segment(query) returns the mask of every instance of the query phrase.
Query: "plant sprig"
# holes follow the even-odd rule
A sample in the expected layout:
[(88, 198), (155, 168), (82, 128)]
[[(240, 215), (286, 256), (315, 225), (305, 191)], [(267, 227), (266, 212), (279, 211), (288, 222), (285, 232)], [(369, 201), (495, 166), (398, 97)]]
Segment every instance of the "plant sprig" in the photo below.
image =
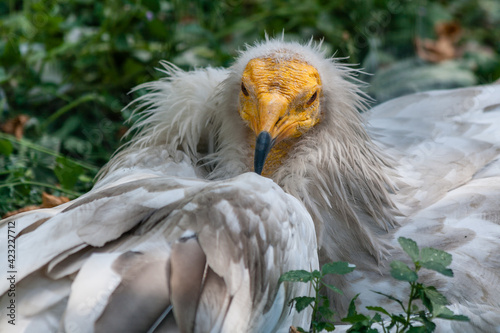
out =
[(290, 302), (295, 304), (296, 311), (300, 312), (308, 307), (312, 307), (312, 317), (310, 329), (307, 331), (303, 328), (299, 327), (296, 329), (300, 332), (308, 332), (315, 333), (324, 330), (329, 332), (335, 329), (333, 321), (335, 313), (331, 309), (329, 299), (321, 292), (325, 287), (339, 294), (343, 294), (341, 290), (334, 286), (326, 283), (323, 279), (326, 275), (335, 274), (343, 275), (352, 272), (355, 268), (355, 266), (346, 262), (335, 262), (322, 265), (321, 271), (315, 270), (311, 272), (303, 270), (295, 270), (284, 273), (280, 278), (280, 283), (285, 281), (292, 282), (301, 282), (306, 283), (310, 282), (315, 292), (315, 297), (303, 296), (295, 297)]
[[(367, 309), (376, 312), (381, 315), (372, 319), (372, 323), (376, 322), (380, 324), (384, 332), (391, 330), (398, 332), (433, 332), (436, 326), (433, 320), (437, 318), (461, 321), (469, 321), (468, 317), (461, 315), (455, 315), (450, 309), (446, 307), (449, 303), (445, 296), (440, 293), (434, 286), (427, 286), (418, 281), (418, 274), (421, 269), (424, 268), (437, 272), (448, 277), (453, 277), (453, 272), (448, 266), (452, 263), (452, 255), (444, 251), (428, 247), (419, 249), (415, 241), (401, 236), (398, 241), (402, 248), (409, 256), (413, 263), (413, 269), (401, 261), (395, 261), (391, 262), (391, 276), (397, 280), (409, 282), (410, 291), (406, 307), (404, 302), (391, 295), (375, 291), (375, 293), (384, 296), (398, 304), (402, 310), (402, 314), (391, 314), (382, 307), (368, 306)], [(343, 321), (357, 324), (356, 320), (349, 320), (349, 314)], [(384, 321), (382, 315), (390, 318), (389, 324), (386, 327), (386, 321)], [(362, 329), (354, 328), (355, 324), (350, 332), (363, 332)], [(415, 304), (419, 299), (425, 308), (423, 309)], [(361, 328), (364, 325), (357, 325)]]
[[(461, 315), (455, 315), (447, 306), (450, 302), (433, 286), (428, 286), (418, 281), (419, 277), (418, 273), (423, 268), (431, 270), (448, 277), (453, 277), (453, 272), (449, 267), (452, 261), (452, 256), (448, 252), (428, 247), (419, 249), (415, 241), (401, 236), (398, 241), (402, 248), (409, 256), (413, 263), (413, 268), (398, 260), (391, 262), (391, 276), (398, 280), (408, 282), (410, 287), (408, 300), (405, 302), (391, 295), (375, 291), (374, 292), (385, 297), (398, 304), (402, 311), (401, 313), (391, 313), (381, 306), (367, 306), (366, 309), (376, 313), (371, 317), (357, 311), (355, 303), (359, 294), (352, 299), (349, 306), (347, 315), (341, 321), (352, 325), (347, 332), (354, 333), (376, 333), (379, 329), (372, 327), (376, 324), (385, 332), (409, 333), (422, 332), (432, 332), (437, 328), (433, 320), (438, 318), (443, 319), (461, 321), (469, 321), (468, 317)], [(324, 282), (323, 278), (329, 274), (346, 274), (354, 270), (355, 266), (344, 262), (335, 262), (323, 265), (320, 271), (309, 272), (304, 270), (289, 271), (281, 276), (280, 281), (299, 282), (311, 283), (315, 293), (315, 297), (301, 296), (293, 298), (291, 302), (299, 312), (310, 306), (313, 310), (309, 332), (299, 327), (297, 331), (315, 333), (322, 330), (331, 331), (335, 330), (334, 319), (335, 312), (330, 308), (329, 299), (321, 292), (325, 287), (342, 294), (341, 290)], [(416, 301), (421, 301), (424, 308), (417, 306)]]

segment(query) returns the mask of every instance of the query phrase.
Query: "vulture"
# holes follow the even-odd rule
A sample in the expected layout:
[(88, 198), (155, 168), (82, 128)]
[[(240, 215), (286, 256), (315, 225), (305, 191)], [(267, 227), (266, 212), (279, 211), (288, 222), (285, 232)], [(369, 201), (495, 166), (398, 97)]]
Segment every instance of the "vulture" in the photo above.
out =
[(314, 270), (327, 262), (346, 261), (357, 266), (352, 273), (331, 277), (329, 282), (342, 290), (343, 294), (328, 294), (335, 311), (343, 316), (356, 293), (359, 311), (368, 306), (381, 305), (393, 312), (401, 311), (372, 290), (404, 298), (408, 291), (407, 284), (390, 278), (390, 261), (407, 259), (397, 240), (401, 236), (413, 239), (422, 247), (434, 247), (452, 254), (453, 278), (422, 271), (422, 282), (434, 286), (448, 298), (452, 312), (470, 317), (470, 322), (436, 321), (438, 332), (499, 332), (500, 324), (500, 84), (449, 90), (425, 92), (397, 98), (368, 110), (367, 97), (362, 92), (357, 69), (325, 54), (316, 42), (300, 43), (268, 38), (243, 50), (231, 67), (198, 69), (186, 72), (169, 63), (162, 63), (166, 77), (137, 87), (148, 91), (127, 107), (136, 110), (138, 119), (131, 129), (135, 136), (110, 159), (92, 190), (77, 199), (54, 208), (26, 212), (2, 221), (2, 272), (8, 275), (0, 280), (1, 332), (287, 332), (292, 325), (308, 328), (311, 314), (306, 310), (299, 313), (288, 304), (293, 297), (314, 295), (309, 283), (278, 282), (281, 275), (289, 270)]

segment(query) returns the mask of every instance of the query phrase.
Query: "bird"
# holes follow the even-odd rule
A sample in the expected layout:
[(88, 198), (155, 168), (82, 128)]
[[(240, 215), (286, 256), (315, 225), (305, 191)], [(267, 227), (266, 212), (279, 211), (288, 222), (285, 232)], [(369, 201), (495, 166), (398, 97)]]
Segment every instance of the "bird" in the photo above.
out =
[(346, 261), (357, 266), (351, 274), (329, 277), (328, 282), (343, 290), (343, 295), (327, 292), (336, 313), (345, 314), (352, 298), (358, 294), (358, 308), (383, 304), (389, 311), (394, 310), (384, 297), (372, 290), (405, 299), (406, 285), (389, 277), (389, 262), (406, 259), (397, 241), (400, 236), (414, 239), (420, 246), (440, 249), (452, 254), (453, 279), (429, 272), (422, 276), (423, 282), (435, 286), (450, 302), (449, 309), (469, 317), (469, 323), (437, 320), (437, 332), (499, 332), (500, 328), (500, 274), (500, 84), (411, 94), (369, 108), (369, 97), (363, 93), (358, 69), (324, 53), (320, 43), (286, 41), (282, 38), (269, 38), (246, 47), (229, 68), (207, 68), (184, 71), (167, 62), (162, 63), (165, 78), (135, 87), (148, 91), (129, 105), (138, 116), (130, 131), (135, 134), (104, 166), (92, 191), (59, 207), (23, 213), (1, 222), (2, 235), (15, 226), (17, 259), (13, 284), (4, 279), (0, 284), (2, 310), (7, 307), (12, 287), (20, 296), (16, 298), (18, 326), (28, 332), (42, 326), (47, 331), (287, 332), (291, 325), (308, 327), (310, 312), (297, 312), (288, 305), (292, 297), (314, 295), (309, 285), (301, 283), (279, 283), (279, 276), (290, 270), (302, 269), (311, 271), (330, 261)]

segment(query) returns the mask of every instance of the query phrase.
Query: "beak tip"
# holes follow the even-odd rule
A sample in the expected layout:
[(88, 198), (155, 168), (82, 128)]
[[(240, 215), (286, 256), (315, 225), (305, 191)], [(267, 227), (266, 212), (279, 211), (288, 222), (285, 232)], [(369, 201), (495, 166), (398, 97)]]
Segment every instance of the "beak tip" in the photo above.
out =
[(267, 156), (269, 152), (273, 145), (273, 141), (269, 132), (263, 131), (258, 134), (256, 141), (255, 149), (254, 164), (254, 170), (257, 174), (261, 175)]

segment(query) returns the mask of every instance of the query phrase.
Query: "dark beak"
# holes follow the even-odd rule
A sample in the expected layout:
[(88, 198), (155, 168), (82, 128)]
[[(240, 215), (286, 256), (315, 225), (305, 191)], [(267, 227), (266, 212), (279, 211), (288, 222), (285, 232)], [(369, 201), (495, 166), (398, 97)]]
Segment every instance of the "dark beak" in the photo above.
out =
[(266, 159), (270, 150), (273, 146), (275, 142), (271, 137), (270, 133), (266, 131), (262, 131), (258, 136), (256, 140), (255, 150), (254, 163), (254, 170), (257, 174), (261, 175)]

